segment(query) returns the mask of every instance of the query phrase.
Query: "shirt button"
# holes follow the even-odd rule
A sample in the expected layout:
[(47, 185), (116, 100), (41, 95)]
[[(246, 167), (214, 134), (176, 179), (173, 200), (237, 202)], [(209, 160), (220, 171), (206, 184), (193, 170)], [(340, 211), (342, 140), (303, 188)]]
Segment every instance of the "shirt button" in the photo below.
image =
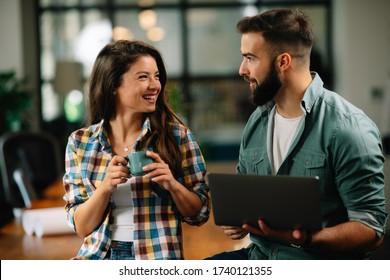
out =
[(255, 160), (255, 156), (252, 156), (252, 160), (254, 161)]

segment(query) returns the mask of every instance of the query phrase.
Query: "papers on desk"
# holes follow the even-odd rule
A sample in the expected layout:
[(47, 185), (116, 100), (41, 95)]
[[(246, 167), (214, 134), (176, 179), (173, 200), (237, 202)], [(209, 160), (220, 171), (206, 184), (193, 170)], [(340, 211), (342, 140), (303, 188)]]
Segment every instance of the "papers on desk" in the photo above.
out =
[(24, 211), (22, 217), (22, 225), (24, 230), (27, 235), (31, 235), (35, 234), (38, 238), (46, 235), (65, 234), (70, 233), (74, 233), (67, 223), (66, 216), (66, 212), (63, 207), (52, 207), (54, 208), (33, 209)]

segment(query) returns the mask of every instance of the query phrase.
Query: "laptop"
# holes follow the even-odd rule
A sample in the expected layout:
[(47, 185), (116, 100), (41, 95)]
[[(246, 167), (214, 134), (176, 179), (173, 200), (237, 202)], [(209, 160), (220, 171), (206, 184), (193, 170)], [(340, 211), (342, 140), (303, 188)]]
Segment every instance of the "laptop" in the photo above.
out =
[(322, 229), (322, 221), (320, 205), (320, 185), (318, 177), (301, 177), (262, 175), (244, 175), (232, 174), (210, 173), (208, 176), (212, 208), (215, 224), (222, 226), (235, 226), (240, 227), (245, 223), (258, 227), (258, 219), (263, 219), (271, 228), (285, 230), (298, 228), (303, 230), (314, 231)]

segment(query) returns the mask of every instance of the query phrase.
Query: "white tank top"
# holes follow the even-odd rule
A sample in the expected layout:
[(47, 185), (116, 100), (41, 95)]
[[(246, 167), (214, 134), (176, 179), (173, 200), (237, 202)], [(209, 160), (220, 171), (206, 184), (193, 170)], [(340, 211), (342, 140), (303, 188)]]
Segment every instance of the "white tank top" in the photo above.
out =
[(111, 240), (122, 241), (133, 241), (134, 224), (133, 223), (133, 207), (131, 194), (130, 187), (130, 180), (122, 184), (117, 185), (117, 189), (112, 193), (112, 199), (116, 207), (112, 209), (113, 224), (109, 225), (112, 232)]
[(276, 112), (274, 119), (273, 144), (273, 166), (275, 175), (283, 162), (299, 128), (301, 124), (303, 119), (303, 115), (299, 117), (295, 118), (285, 118)]

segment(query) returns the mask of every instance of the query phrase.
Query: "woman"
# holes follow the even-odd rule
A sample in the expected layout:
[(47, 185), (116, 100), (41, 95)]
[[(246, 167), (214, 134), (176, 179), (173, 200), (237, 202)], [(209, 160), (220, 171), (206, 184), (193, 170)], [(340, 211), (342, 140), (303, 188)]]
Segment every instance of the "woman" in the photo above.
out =
[[(206, 222), (209, 217), (210, 205), (205, 177), (206, 171), (204, 159), (192, 133), (169, 107), (164, 90), (167, 78), (164, 63), (158, 50), (144, 42), (120, 40), (104, 47), (98, 55), (91, 74), (89, 86), (89, 119), (88, 126), (73, 132), (69, 138), (66, 150), (66, 172), (64, 178), (66, 209), (68, 213), (68, 222), (79, 235), (86, 238), (75, 259), (183, 259), (181, 221), (197, 226)], [(143, 176), (131, 176), (128, 169), (129, 163), (126, 157), (130, 151), (148, 150), (147, 155), (155, 162), (143, 167), (147, 174)]]

